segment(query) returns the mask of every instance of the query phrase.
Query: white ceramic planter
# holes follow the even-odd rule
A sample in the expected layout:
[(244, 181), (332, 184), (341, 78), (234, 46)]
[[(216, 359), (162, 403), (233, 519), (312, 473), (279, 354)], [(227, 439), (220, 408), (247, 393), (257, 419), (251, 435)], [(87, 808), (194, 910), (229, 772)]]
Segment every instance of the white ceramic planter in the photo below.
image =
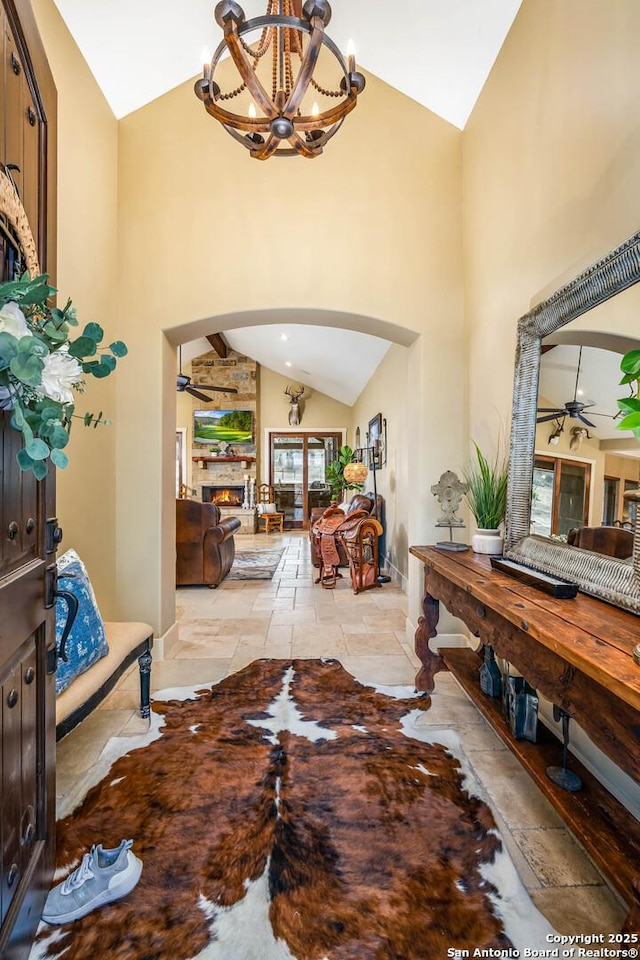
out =
[(473, 551), (480, 554), (493, 555), (500, 555), (503, 551), (503, 538), (498, 529), (493, 530), (479, 529), (472, 536), (472, 547)]

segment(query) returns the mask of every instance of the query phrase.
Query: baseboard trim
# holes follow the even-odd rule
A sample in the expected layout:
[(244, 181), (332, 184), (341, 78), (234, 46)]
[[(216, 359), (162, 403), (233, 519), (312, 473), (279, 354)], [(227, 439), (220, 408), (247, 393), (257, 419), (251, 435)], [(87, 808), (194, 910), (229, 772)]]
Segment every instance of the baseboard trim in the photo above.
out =
[(166, 659), (179, 642), (179, 630), (178, 623), (174, 622), (170, 628), (160, 637), (154, 640), (154, 645), (153, 652), (154, 660), (162, 660)]

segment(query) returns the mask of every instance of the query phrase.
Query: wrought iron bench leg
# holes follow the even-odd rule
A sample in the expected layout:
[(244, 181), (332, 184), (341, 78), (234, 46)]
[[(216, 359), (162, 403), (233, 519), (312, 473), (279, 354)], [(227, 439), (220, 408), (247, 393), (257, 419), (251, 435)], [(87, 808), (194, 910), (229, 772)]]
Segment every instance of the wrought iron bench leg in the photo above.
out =
[(140, 678), (140, 713), (142, 718), (146, 719), (150, 717), (150, 676), (152, 660), (152, 656), (148, 641), (147, 641), (143, 652), (138, 658)]

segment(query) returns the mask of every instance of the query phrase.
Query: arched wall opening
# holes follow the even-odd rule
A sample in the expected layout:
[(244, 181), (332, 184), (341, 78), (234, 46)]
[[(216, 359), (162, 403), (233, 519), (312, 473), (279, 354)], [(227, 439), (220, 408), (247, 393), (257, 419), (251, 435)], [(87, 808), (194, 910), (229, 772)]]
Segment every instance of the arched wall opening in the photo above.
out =
[[(119, 551), (117, 562), (120, 606), (124, 610), (135, 608), (135, 618), (148, 620), (153, 626), (157, 637), (170, 639), (174, 627), (175, 567), (175, 447), (176, 403), (175, 380), (178, 346), (198, 338), (247, 325), (305, 324), (365, 332), (383, 337), (399, 348), (404, 356), (405, 382), (402, 386), (408, 396), (420, 394), (417, 378), (422, 364), (416, 358), (422, 338), (414, 331), (383, 319), (334, 311), (284, 309), (244, 312), (207, 317), (175, 325), (158, 332), (156, 368), (162, 375), (146, 376), (151, 391), (137, 392), (137, 405), (161, 412), (157, 462), (147, 459), (147, 455), (129, 457), (129, 473), (144, 472), (158, 482), (147, 482), (143, 499), (137, 495), (142, 486), (131, 481), (118, 490), (120, 543), (128, 540), (130, 548)], [(415, 475), (418, 471), (417, 461), (419, 445), (413, 444), (405, 452), (408, 469), (402, 474)], [(128, 517), (133, 517), (137, 534), (133, 539), (127, 535)], [(411, 525), (407, 514), (401, 521), (404, 538)], [(405, 400), (398, 386), (394, 400), (404, 408)], [(129, 446), (133, 442), (130, 420), (125, 419), (121, 426), (127, 425)], [(128, 382), (123, 388), (130, 391), (134, 385)], [(417, 404), (413, 414), (418, 418), (419, 413)], [(415, 429), (407, 426), (408, 433), (415, 433)], [(149, 363), (154, 364), (153, 358), (147, 357)], [(139, 420), (146, 422), (144, 413)], [(151, 507), (155, 500), (157, 511)]]

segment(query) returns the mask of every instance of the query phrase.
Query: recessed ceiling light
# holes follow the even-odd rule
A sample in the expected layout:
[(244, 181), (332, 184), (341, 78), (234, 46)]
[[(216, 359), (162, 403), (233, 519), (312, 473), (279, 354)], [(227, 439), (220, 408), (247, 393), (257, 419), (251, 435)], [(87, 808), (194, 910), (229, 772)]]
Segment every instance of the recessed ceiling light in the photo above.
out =
[(283, 341), (288, 341), (289, 337), (285, 334), (283, 332), (280, 336), (280, 339)]
[(290, 367), (288, 368), (292, 367), (292, 363), (290, 361), (286, 361), (285, 364), (285, 366)]

